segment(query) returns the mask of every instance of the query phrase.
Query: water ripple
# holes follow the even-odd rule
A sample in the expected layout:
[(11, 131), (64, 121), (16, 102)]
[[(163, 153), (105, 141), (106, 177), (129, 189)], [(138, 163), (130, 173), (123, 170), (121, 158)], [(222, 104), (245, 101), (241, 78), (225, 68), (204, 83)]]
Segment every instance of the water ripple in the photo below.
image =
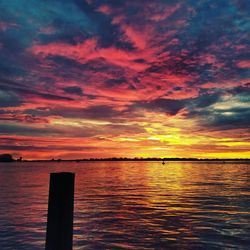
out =
[(0, 249), (7, 250), (23, 249), (28, 250), (44, 249), (45, 239), (48, 193), (49, 173), (59, 171), (74, 171), (76, 175), (74, 227), (74, 249), (223, 249), (249, 249), (250, 217), (250, 173), (248, 164), (192, 163), (176, 162), (168, 163), (164, 166), (157, 162), (107, 162), (89, 163), (67, 163), (67, 167), (62, 163), (51, 163), (49, 167), (41, 163), (26, 163), (0, 164)]

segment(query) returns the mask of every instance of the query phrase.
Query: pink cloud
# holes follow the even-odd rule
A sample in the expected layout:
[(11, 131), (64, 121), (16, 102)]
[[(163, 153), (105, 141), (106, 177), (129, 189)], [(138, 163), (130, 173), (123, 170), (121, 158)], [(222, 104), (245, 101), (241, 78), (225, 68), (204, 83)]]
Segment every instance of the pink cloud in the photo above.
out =
[(94, 39), (88, 39), (82, 43), (75, 45), (75, 46), (63, 43), (51, 43), (47, 45), (36, 45), (29, 49), (29, 51), (37, 55), (47, 56), (50, 55), (58, 55), (67, 57), (81, 61), (85, 61), (84, 58), (91, 58), (91, 54), (93, 54), (95, 50), (97, 45), (97, 41), (93, 38)]
[(105, 5), (101, 5), (97, 10), (102, 13), (106, 15), (110, 15), (112, 13), (112, 9), (107, 5), (103, 4)]
[(34, 45), (29, 51), (34, 54), (44, 57), (51, 55), (58, 55), (73, 59), (81, 63), (85, 63), (91, 60), (100, 59), (104, 59), (108, 62), (115, 65), (122, 67), (130, 68), (139, 71), (144, 70), (148, 67), (147, 63), (136, 62), (136, 60), (144, 58), (144, 59), (149, 60), (150, 58), (146, 52), (142, 53), (126, 51), (126, 50), (119, 49), (113, 46), (106, 48), (98, 48), (96, 39), (92, 38), (85, 41), (81, 43), (76, 45), (72, 45), (61, 43), (53, 43), (46, 45)]
[(163, 9), (160, 9), (159, 7), (159, 12), (157, 12), (152, 15), (151, 15), (150, 19), (157, 22), (162, 21), (170, 17), (174, 12), (180, 8), (180, 4), (178, 4), (174, 6), (168, 6)]
[(239, 62), (238, 61), (237, 66), (240, 68), (250, 68), (250, 60), (243, 60)]
[(139, 49), (145, 49), (151, 37), (151, 39), (154, 37), (152, 28), (149, 26), (144, 27), (139, 29), (136, 29), (130, 25), (125, 24), (121, 24), (121, 28), (124, 32), (126, 34), (126, 38), (130, 41)]

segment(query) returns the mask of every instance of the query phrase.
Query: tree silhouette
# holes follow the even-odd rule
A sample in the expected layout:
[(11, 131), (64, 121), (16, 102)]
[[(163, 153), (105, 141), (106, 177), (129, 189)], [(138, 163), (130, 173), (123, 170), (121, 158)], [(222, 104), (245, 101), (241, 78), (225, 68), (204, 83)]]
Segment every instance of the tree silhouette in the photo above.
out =
[(0, 154), (0, 162), (12, 162), (15, 160), (13, 159), (11, 154)]

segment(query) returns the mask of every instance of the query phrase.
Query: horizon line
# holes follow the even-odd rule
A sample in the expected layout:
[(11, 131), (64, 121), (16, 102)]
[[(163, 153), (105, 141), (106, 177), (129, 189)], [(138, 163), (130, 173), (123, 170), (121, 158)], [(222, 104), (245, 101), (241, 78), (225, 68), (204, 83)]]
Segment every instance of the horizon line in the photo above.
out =
[(250, 161), (250, 158), (208, 158), (178, 157), (168, 157), (170, 158), (165, 157), (161, 158), (162, 157), (136, 157), (132, 158), (126, 157), (108, 157), (106, 158), (91, 158), (71, 159), (53, 159), (55, 158), (49, 159), (26, 159), (28, 160), (22, 159), (14, 159), (14, 162), (64, 162), (77, 161), (75, 162), (92, 161)]

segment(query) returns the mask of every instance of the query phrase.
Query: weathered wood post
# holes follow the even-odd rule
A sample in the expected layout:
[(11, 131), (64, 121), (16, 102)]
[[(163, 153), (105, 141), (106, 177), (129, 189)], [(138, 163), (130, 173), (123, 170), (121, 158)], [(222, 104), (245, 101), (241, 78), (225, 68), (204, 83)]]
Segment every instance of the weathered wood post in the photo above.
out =
[(60, 173), (51, 173), (50, 176), (49, 201), (48, 206), (47, 227), (46, 238), (46, 250), (72, 250), (73, 232), (73, 221), (74, 199), (74, 184), (75, 174), (67, 172), (62, 172)]

